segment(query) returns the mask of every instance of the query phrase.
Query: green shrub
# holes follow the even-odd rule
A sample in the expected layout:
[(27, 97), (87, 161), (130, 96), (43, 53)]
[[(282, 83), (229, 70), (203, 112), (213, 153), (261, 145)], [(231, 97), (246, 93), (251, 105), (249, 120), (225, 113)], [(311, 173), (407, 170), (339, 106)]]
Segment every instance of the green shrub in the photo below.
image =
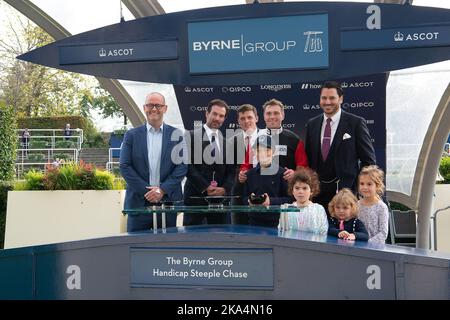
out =
[(8, 191), (14, 190), (13, 189), (13, 184), (12, 182), (0, 181), (0, 249), (4, 247), (4, 236), (6, 221), (7, 197)]
[(25, 190), (44, 190), (44, 175), (45, 174), (40, 171), (32, 170), (27, 172), (24, 176), (25, 180)]
[(56, 168), (49, 166), (45, 174), (35, 170), (31, 170), (24, 175), (25, 181), (16, 183), (14, 188), (16, 191), (31, 190), (121, 190), (125, 189), (125, 183), (123, 178), (117, 179), (113, 174), (106, 171), (97, 170), (94, 166), (85, 163), (81, 161), (80, 163), (69, 162)]
[(442, 183), (450, 184), (450, 157), (443, 157), (440, 162), (439, 171), (444, 180), (444, 182)]
[(104, 136), (100, 133), (98, 132), (90, 136), (85, 139), (84, 140), (83, 146), (89, 148), (104, 148), (108, 147), (108, 143), (106, 142)]
[(46, 149), (50, 146), (48, 141), (44, 140), (36, 140), (30, 139), (29, 148), (32, 149)]
[(55, 148), (70, 149), (77, 148), (77, 143), (75, 141), (65, 140), (59, 140), (55, 142)]
[(96, 170), (95, 172), (95, 176), (93, 188), (95, 190), (110, 190), (114, 189), (114, 179), (115, 179), (114, 175), (106, 171)]
[(113, 190), (125, 190), (126, 188), (126, 184), (125, 180), (121, 177), (120, 178), (116, 178), (114, 179), (114, 183)]
[(2, 102), (0, 100), (0, 181), (8, 181), (13, 179), (15, 172), (15, 166), (17, 143), (16, 121), (13, 107), (7, 106)]
[(42, 154), (29, 154), (28, 156), (28, 160), (31, 162), (37, 162), (35, 163), (45, 162), (45, 156)]

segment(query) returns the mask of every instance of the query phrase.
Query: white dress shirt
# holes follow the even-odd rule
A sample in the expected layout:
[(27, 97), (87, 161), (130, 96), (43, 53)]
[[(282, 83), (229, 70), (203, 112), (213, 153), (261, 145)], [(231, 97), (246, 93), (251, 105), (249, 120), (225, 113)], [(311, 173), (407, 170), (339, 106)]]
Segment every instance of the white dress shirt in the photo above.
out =
[(157, 130), (148, 123), (146, 124), (147, 130), (147, 148), (148, 152), (149, 172), (149, 186), (158, 186), (159, 188), (160, 182), (160, 174), (161, 152), (162, 148), (163, 128), (164, 123)]

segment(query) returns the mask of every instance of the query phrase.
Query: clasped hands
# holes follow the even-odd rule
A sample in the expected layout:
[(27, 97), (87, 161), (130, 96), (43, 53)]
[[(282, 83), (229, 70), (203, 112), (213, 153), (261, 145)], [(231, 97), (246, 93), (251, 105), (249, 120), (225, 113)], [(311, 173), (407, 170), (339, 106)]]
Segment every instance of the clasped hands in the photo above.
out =
[(355, 240), (356, 238), (355, 234), (347, 232), (347, 231), (344, 230), (338, 233), (338, 238), (340, 238), (346, 240)]
[(145, 193), (144, 197), (148, 202), (152, 203), (156, 203), (160, 202), (163, 197), (165, 194), (165, 193), (161, 188), (154, 186), (149, 186), (151, 187), (146, 187), (148, 190), (149, 191)]

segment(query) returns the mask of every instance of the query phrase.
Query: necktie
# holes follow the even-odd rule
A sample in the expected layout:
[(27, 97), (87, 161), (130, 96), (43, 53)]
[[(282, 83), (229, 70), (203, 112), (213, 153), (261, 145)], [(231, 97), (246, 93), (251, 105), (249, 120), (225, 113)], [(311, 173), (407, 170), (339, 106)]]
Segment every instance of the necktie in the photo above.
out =
[(322, 157), (323, 161), (326, 161), (327, 158), (330, 150), (331, 138), (331, 118), (327, 118), (326, 122), (327, 122), (325, 127), (323, 139), (322, 144)]
[(247, 136), (245, 139), (246, 145), (245, 157), (244, 162), (241, 166), (240, 170), (248, 170), (252, 168), (252, 162), (253, 158), (252, 151), (250, 143), (251, 139), (251, 136)]
[(339, 230), (344, 230), (344, 222), (342, 219), (339, 224)]
[[(218, 146), (216, 140), (216, 134), (214, 131), (211, 136), (211, 157), (214, 158), (216, 157), (216, 154), (218, 154)], [(217, 148), (217, 153), (216, 151)]]

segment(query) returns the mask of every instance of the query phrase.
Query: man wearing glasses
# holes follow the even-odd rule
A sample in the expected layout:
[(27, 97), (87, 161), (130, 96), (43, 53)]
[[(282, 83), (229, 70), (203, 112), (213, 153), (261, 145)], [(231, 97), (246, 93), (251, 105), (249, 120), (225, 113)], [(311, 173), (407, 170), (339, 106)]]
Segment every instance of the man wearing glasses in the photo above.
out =
[[(127, 131), (125, 135), (120, 154), (120, 171), (127, 184), (124, 208), (128, 209), (145, 207), (154, 204), (158, 204), (165, 201), (178, 201), (183, 199), (181, 183), (187, 172), (187, 166), (184, 162), (174, 163), (171, 158), (172, 150), (183, 140), (183, 133), (178, 129), (164, 123), (163, 119), (168, 107), (165, 103), (165, 97), (157, 92), (147, 95), (143, 109), (148, 122), (144, 125)], [(153, 228), (152, 215), (140, 215), (134, 216), (128, 215), (127, 232), (143, 230)], [(167, 227), (176, 227), (176, 213), (167, 214)], [(161, 217), (159, 216), (157, 225), (161, 225)]]

